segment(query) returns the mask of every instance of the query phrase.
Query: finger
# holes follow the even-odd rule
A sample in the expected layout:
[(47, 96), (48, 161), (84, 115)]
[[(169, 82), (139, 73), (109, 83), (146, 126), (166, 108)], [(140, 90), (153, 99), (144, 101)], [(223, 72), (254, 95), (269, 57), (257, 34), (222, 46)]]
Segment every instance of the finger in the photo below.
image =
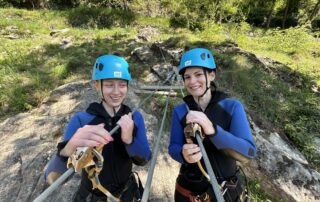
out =
[(198, 147), (196, 144), (184, 144), (183, 147), (183, 149), (190, 149)]
[(79, 141), (78, 139), (76, 143), (77, 147), (93, 147), (99, 145), (100, 143), (96, 141), (87, 139), (80, 139)]
[(98, 127), (102, 127), (102, 129), (105, 125), (105, 123), (101, 123), (97, 125), (86, 125), (81, 128), (87, 128)]
[(106, 123), (101, 123), (96, 126), (98, 126), (104, 128), (105, 124)]
[(201, 152), (199, 152), (197, 153), (193, 155), (192, 154), (192, 158), (194, 162), (199, 162), (197, 161), (201, 160), (202, 156)]
[(110, 135), (108, 135), (104, 137), (107, 142), (108, 143), (114, 141), (113, 137)]
[(200, 152), (200, 148), (198, 147), (195, 148), (187, 149), (186, 152), (188, 155), (192, 155), (196, 153)]
[(93, 140), (101, 144), (106, 144), (110, 141), (110, 137), (109, 135), (108, 139), (105, 137), (95, 134), (91, 134), (89, 138), (89, 140)]
[(90, 132), (100, 136), (104, 138), (108, 137), (106, 136), (111, 136), (109, 132), (104, 128), (100, 126), (96, 127), (92, 127), (90, 131)]

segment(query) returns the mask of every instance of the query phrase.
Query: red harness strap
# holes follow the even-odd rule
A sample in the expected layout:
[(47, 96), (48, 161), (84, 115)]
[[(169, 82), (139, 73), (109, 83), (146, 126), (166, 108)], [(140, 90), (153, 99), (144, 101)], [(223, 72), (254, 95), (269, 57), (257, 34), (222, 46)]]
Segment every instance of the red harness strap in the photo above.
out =
[(179, 193), (188, 198), (190, 202), (210, 202), (210, 197), (208, 193), (206, 192), (200, 195), (196, 195), (190, 191), (182, 187), (177, 183), (176, 184), (176, 189)]

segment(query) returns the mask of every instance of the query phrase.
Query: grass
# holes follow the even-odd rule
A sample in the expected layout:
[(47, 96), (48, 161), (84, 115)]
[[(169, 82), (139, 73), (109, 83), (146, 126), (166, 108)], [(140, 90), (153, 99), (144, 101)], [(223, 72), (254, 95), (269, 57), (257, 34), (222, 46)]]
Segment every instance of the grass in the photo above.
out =
[[(222, 56), (224, 59), (221, 65), (221, 71), (218, 82), (221, 88), (229, 90), (237, 97), (242, 99), (248, 109), (254, 112), (253, 118), (267, 121), (259, 125), (268, 130), (274, 130), (278, 132), (282, 135), (286, 135), (304, 154), (316, 169), (320, 170), (320, 165), (317, 161), (320, 155), (316, 153), (315, 145), (313, 141), (315, 137), (320, 137), (320, 126), (319, 121), (320, 114), (318, 109), (320, 101), (320, 98), (309, 89), (302, 87), (296, 87), (280, 79), (278, 75), (272, 74), (265, 72), (263, 68), (247, 57), (242, 55), (231, 53), (226, 53)], [(272, 123), (272, 129), (268, 123)], [(312, 80), (311, 78), (306, 80)]]
[(249, 194), (251, 201), (258, 202), (278, 202), (282, 201), (280, 199), (276, 199), (268, 194), (269, 193), (264, 192), (263, 188), (260, 183), (259, 181), (255, 180), (250, 180), (252, 181), (248, 181), (249, 190), (250, 190)]
[[(0, 9), (0, 27), (3, 28), (0, 34), (0, 42), (4, 47), (0, 53), (0, 83), (0, 113), (3, 119), (19, 112), (29, 110), (36, 106), (47, 96), (49, 91), (62, 84), (80, 79), (89, 79), (90, 75), (91, 67), (96, 57), (105, 53), (126, 51), (126, 41), (135, 35), (135, 30), (128, 27), (109, 29), (86, 29), (79, 27), (73, 27), (69, 25), (66, 11), (59, 12), (53, 11), (30, 11), (15, 9)], [(52, 32), (55, 30), (64, 29), (68, 28), (67, 32)], [(9, 36), (13, 36), (17, 39), (10, 39)]]
[[(320, 81), (320, 41), (305, 30), (301, 29), (273, 30), (254, 29), (253, 35), (248, 34), (253, 30), (247, 23), (220, 25), (213, 25), (207, 22), (208, 28), (202, 31), (192, 31), (181, 28), (170, 28), (170, 19), (129, 14), (123, 16), (117, 11), (98, 9), (89, 10), (85, 8), (80, 8), (69, 11), (54, 11), (46, 10), (34, 11), (8, 8), (0, 10), (0, 110), (1, 120), (18, 113), (29, 110), (35, 107), (57, 86), (77, 80), (90, 79), (90, 74), (95, 58), (103, 54), (116, 52), (129, 57), (132, 48), (127, 46), (128, 42), (136, 37), (138, 32), (142, 27), (151, 26), (159, 32), (150, 42), (140, 44), (144, 45), (164, 40), (168, 46), (188, 49), (201, 46), (213, 50), (219, 68), (217, 83), (220, 89), (227, 90), (231, 95), (240, 99), (250, 111), (256, 120), (263, 120), (260, 125), (270, 130), (270, 126), (282, 135), (288, 137), (304, 154), (311, 164), (319, 171), (320, 167), (319, 156), (313, 143), (313, 137), (320, 137), (319, 95), (312, 91), (313, 86), (319, 87)], [(242, 54), (220, 50), (216, 46), (234, 42), (245, 51), (271, 58), (279, 63), (273, 64), (273, 69), (267, 70), (256, 61), (249, 57)], [(148, 64), (142, 64), (128, 57), (134, 78), (145, 75), (150, 68)], [(268, 197), (262, 194), (261, 189), (256, 189), (254, 201), (270, 201)], [(154, 98), (159, 110), (164, 103), (164, 98), (160, 96)], [(179, 100), (173, 99), (170, 103), (170, 110)], [(112, 22), (108, 21), (108, 16), (112, 13), (115, 17)], [(259, 182), (252, 181), (253, 186), (259, 188)], [(83, 21), (76, 16), (83, 16)], [(54, 30), (65, 30), (56, 32)]]

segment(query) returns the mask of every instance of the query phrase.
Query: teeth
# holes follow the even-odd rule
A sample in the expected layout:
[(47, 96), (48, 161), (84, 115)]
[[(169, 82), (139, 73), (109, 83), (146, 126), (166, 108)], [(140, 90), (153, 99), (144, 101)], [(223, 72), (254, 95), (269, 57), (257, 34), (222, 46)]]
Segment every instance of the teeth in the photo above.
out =
[(195, 90), (201, 87), (196, 86), (195, 87), (191, 87), (192, 90)]

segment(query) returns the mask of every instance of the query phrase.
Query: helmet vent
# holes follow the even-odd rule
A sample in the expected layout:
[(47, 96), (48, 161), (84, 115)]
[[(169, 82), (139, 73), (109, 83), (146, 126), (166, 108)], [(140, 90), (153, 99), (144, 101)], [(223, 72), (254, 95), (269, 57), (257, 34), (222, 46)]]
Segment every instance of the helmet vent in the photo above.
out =
[(200, 56), (202, 60), (205, 60), (206, 58), (206, 54), (204, 53), (203, 52)]
[(210, 58), (210, 54), (207, 54), (207, 57)]
[(102, 71), (104, 66), (101, 62), (99, 65), (99, 70)]

